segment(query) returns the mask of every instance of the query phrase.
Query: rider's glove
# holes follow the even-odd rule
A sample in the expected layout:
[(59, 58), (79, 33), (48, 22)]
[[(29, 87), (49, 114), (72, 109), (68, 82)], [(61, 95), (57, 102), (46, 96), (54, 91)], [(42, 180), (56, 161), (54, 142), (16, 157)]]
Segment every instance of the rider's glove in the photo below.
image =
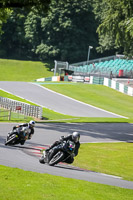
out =
[(19, 126), (20, 125), (17, 125), (13, 127), (13, 130), (17, 129)]

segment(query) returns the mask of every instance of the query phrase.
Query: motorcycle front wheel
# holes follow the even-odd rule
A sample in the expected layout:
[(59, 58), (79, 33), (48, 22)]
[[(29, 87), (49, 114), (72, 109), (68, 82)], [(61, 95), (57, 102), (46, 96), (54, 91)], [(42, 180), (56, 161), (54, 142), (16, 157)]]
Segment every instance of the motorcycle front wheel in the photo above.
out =
[(44, 157), (43, 155), (39, 160), (39, 161), (41, 164), (45, 164)]
[(53, 166), (58, 163), (62, 161), (64, 158), (64, 153), (62, 151), (58, 151), (51, 159), (48, 164), (51, 166)]
[(16, 135), (14, 134), (10, 137), (9, 135), (9, 138), (5, 141), (5, 145), (11, 145), (15, 144), (16, 139)]

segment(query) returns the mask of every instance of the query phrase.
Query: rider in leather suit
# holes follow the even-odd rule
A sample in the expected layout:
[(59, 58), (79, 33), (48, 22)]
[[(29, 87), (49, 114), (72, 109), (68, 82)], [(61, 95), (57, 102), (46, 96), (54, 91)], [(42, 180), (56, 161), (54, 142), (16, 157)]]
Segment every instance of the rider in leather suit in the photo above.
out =
[(67, 137), (62, 136), (59, 141), (54, 142), (50, 147), (51, 148), (49, 148), (45, 150), (47, 154), (48, 152), (48, 151), (59, 144), (63, 141), (68, 141), (69, 140), (74, 142), (75, 144), (75, 150), (73, 154), (70, 156), (72, 157), (70, 157), (66, 160), (64, 161), (69, 164), (70, 164), (74, 162), (74, 157), (78, 155), (78, 151), (80, 146), (79, 138), (80, 140), (80, 134), (78, 132), (74, 132), (70, 135), (66, 136)]
[[(28, 139), (32, 139), (31, 138), (34, 133), (34, 130), (35, 122), (31, 120), (29, 123), (24, 123), (14, 126), (10, 134), (8, 135), (11, 135), (15, 132), (13, 131), (19, 128), (20, 128), (20, 132), (21, 132), (21, 128), (26, 127), (28, 128), (30, 132), (29, 131)], [(20, 144), (21, 143), (22, 146), (25, 142), (25, 140), (21, 140)]]

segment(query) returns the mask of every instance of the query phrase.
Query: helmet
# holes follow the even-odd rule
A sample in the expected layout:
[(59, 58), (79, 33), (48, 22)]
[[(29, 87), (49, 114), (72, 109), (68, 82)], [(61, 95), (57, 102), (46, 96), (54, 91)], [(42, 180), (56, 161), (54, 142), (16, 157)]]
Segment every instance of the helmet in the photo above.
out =
[(74, 132), (73, 131), (72, 136), (73, 141), (77, 143), (78, 142), (80, 138), (80, 134), (78, 132)]
[(35, 125), (35, 121), (30, 120), (32, 121), (29, 122), (29, 126), (30, 124), (33, 128)]

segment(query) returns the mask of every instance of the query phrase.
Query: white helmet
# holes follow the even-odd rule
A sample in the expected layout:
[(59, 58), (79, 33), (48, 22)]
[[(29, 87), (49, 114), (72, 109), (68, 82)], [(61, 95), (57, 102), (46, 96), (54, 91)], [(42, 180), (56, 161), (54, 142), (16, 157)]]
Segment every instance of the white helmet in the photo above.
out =
[(72, 136), (73, 141), (77, 143), (78, 142), (80, 138), (80, 134), (78, 132), (74, 132), (73, 131)]
[(35, 121), (32, 121), (32, 119), (29, 123), (33, 128), (35, 125)]

